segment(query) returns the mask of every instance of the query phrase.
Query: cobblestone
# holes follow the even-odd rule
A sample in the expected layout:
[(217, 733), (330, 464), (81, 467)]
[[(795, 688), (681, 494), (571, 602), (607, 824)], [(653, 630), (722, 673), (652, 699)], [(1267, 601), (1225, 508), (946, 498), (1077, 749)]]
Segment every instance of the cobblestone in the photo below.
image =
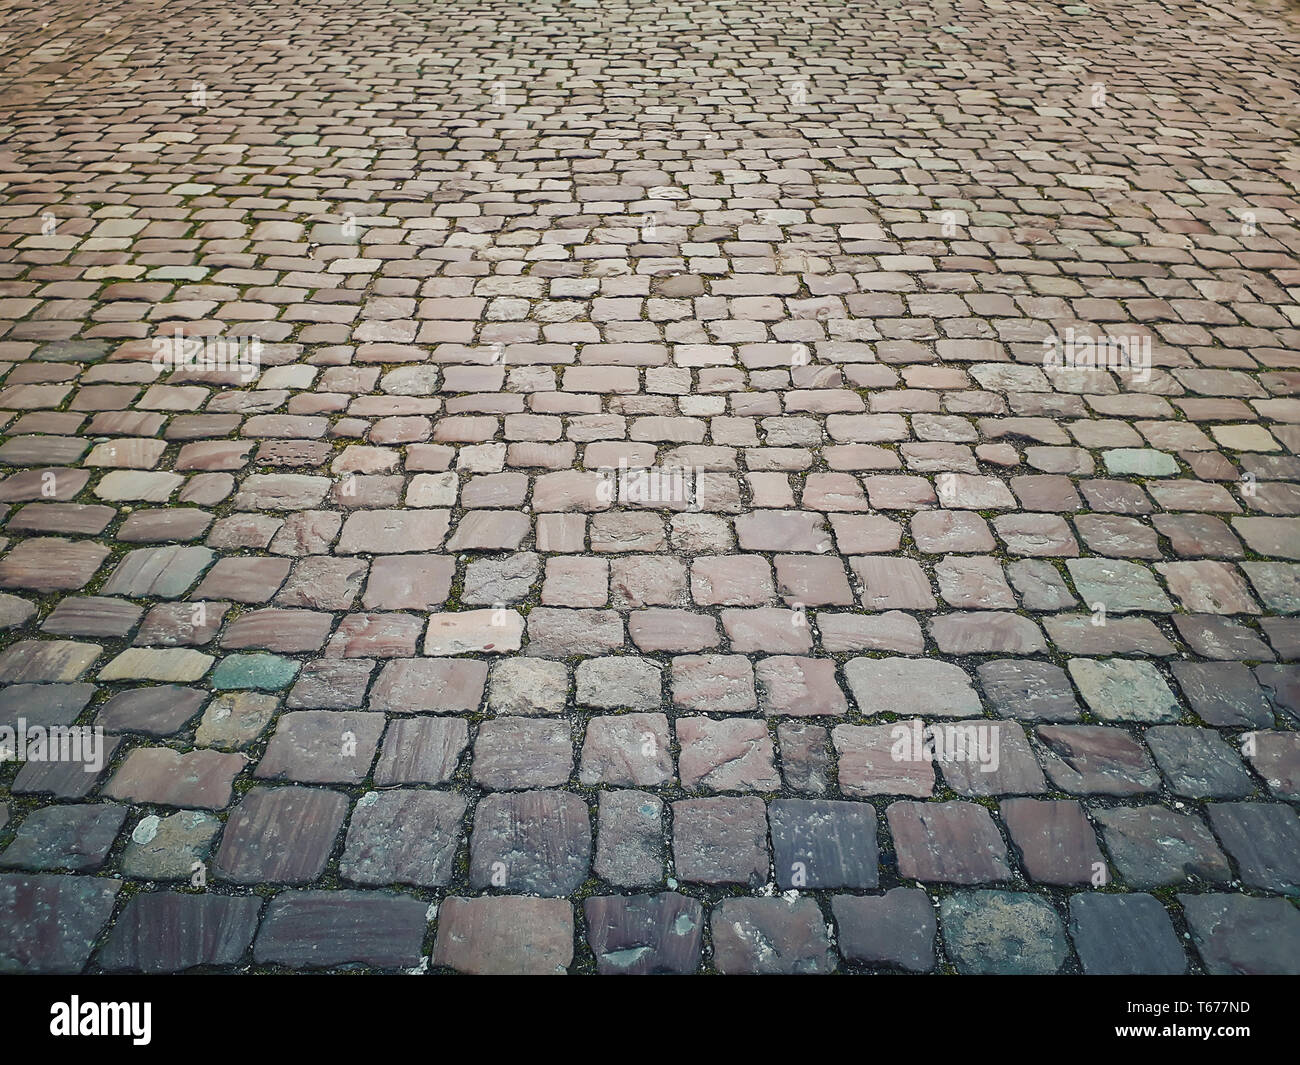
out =
[[(356, 0), (341, 36), (329, 3), (208, 4), (202, 26), (169, 10), (5, 1), (0, 123), (0, 970), (65, 972), (285, 969), (492, 972), (1296, 972), (1300, 843), (1300, 218), (1295, 131), (1297, 13), (1276, 3), (1079, 4), (1037, 12), (1018, 0), (940, 10), (875, 1), (744, 7), (693, 0), (601, 4)], [(80, 758), (38, 734), (72, 725), (102, 730)]]

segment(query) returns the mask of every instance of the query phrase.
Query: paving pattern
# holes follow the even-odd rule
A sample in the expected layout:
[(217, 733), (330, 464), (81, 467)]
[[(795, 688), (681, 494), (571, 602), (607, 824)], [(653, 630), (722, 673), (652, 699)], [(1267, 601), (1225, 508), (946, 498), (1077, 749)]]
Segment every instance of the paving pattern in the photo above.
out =
[(0, 1), (0, 748), (0, 971), (352, 969), (446, 972), (1296, 972), (1300, 962), (1300, 11), (1254, 0), (861, 2), (289, 0)]

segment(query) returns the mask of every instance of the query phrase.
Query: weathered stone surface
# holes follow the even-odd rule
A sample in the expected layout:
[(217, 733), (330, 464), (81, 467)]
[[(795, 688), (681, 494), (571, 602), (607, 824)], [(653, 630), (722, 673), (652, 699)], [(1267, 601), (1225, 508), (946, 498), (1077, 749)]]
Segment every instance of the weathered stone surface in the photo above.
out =
[(778, 738), (779, 768), (785, 786), (793, 791), (816, 796), (826, 794), (830, 787), (829, 776), (830, 761), (829, 750), (830, 731), (820, 726), (798, 721), (778, 724)]
[(327, 968), (358, 964), (381, 968), (409, 968), (419, 961), (426, 928), (426, 904), (417, 899), (383, 892), (361, 891), (318, 891), (285, 890), (272, 899), (253, 945), (254, 960), (259, 964), (272, 964), (298, 968)]
[(336, 550), (341, 554), (381, 554), (438, 551), (450, 525), (449, 514), (446, 510), (375, 510), (353, 512), (344, 522)]
[[(445, 603), (455, 576), (455, 560), (449, 557), (418, 555), (377, 556), (370, 566), (369, 575), (361, 602), (364, 608), (382, 610), (436, 610)], [(489, 603), (496, 601), (494, 596), (485, 601)]]
[(1289, 901), (1278, 898), (1254, 898), (1237, 894), (1208, 894), (1178, 895), (1194, 943), (1208, 972), (1215, 975), (1294, 975), (1300, 972), (1300, 914)]
[(680, 655), (672, 659), (671, 684), (673, 705), (680, 709), (709, 713), (754, 712), (758, 705), (752, 663), (743, 655)]
[(678, 718), (676, 731), (681, 750), (679, 761), (682, 784), (684, 788), (717, 791), (773, 791), (781, 785), (775, 766), (775, 751), (766, 725), (760, 721), (738, 718), (715, 720), (704, 717)]
[(552, 791), (525, 791), (491, 794), (482, 799), (476, 808), (470, 848), (470, 882), (479, 891), (489, 887), (554, 896), (570, 895), (588, 876), (591, 856), (591, 832), (588, 806), (576, 795)]
[(1293, 722), (1300, 723), (1300, 665), (1263, 665), (1255, 668), (1255, 675), (1269, 702), (1271, 708), (1277, 713)]
[[(817, 909), (908, 914), (877, 897), (927, 868), (1047, 900), (1064, 921), (1071, 899), (1134, 894), (1092, 813), (1134, 821), (1117, 847), (1168, 913), (1190, 970), (1206, 968), (1171, 897), (1188, 817), (1208, 834), (1232, 878), (1204, 881), (1255, 899), (1292, 894), (1300, 783), (1300, 419), (1293, 133), (1272, 106), (1243, 123), (1241, 56), (1250, 56), (1251, 100), (1291, 101), (1295, 21), (1287, 4), (1257, 4), (1225, 34), (1189, 0), (1136, 9), (1106, 0), (1035, 12), (1030, 4), (961, 4), (960, 17), (886, 0), (859, 0), (848, 19), (816, 7), (718, 13), (712, 0), (679, 0), (665, 17), (591, 19), (587, 0), (527, 13), (393, 18), (388, 0), (353, 2), (341, 51), (317, 1), (259, 4), (249, 32), (197, 33), (175, 5), (149, 11), (152, 49), (138, 50), (131, 4), (55, 21), (19, 3), (4, 43), (23, 118), (4, 127), (0, 222), (0, 749), (19, 726), (104, 729), (91, 756), (0, 762), (0, 850), (109, 802), (132, 808), (90, 879), (129, 875), (132, 898), (159, 890), (269, 901), (283, 888), (385, 891), (426, 905), (425, 932), (380, 958), (344, 930), (336, 968), (529, 968), (503, 902), (497, 958), (432, 962), (439, 896), (563, 893), (540, 969), (636, 968), (650, 934), (596, 957), (577, 901), (672, 889), (710, 905), (783, 894), (790, 847), (865, 881), (871, 866), (838, 849), (844, 825), (804, 833), (809, 810), (876, 812), (878, 887), (813, 888)], [(1087, 968), (1163, 969), (1150, 904), (1105, 918), (1074, 922), (1096, 951)], [(1063, 40), (1124, 52), (1136, 16), (1153, 41), (1102, 114), (1060, 55)], [(518, 822), (475, 880), (464, 867), (476, 816), (517, 792), (553, 792)], [(883, 927), (850, 969), (953, 968), (954, 955)], [(463, 825), (420, 835), (387, 808), (459, 801)], [(906, 799), (943, 824), (935, 839), (892, 832), (885, 810)], [(284, 968), (320, 968), (323, 957), (306, 936), (286, 947)], [(206, 107), (176, 108), (187, 72), (207, 86)], [(245, 824), (269, 794), (308, 806)], [(962, 884), (923, 879), (931, 909)], [(215, 968), (261, 969), (250, 947)], [(696, 968), (718, 970), (707, 929)], [(681, 85), (662, 83), (664, 42)]]
[(588, 725), (582, 749), (579, 779), (584, 784), (604, 784), (627, 787), (652, 787), (668, 781), (674, 774), (667, 716), (659, 713), (650, 714), (632, 713), (627, 714), (593, 717)]
[(1126, 731), (1111, 727), (1079, 725), (1039, 727), (1036, 735), (1042, 745), (1042, 764), (1047, 777), (1056, 787), (1073, 794), (1136, 795), (1155, 791), (1159, 785), (1159, 776), (1142, 747)]
[(597, 841), (594, 870), (602, 879), (621, 887), (653, 886), (661, 883), (664, 877), (663, 804), (661, 799), (648, 792), (631, 790), (615, 791), (604, 790), (599, 793)]
[(213, 689), (224, 690), (228, 689), (275, 691), (286, 688), (292, 683), (300, 668), (300, 663), (293, 659), (271, 654), (241, 654), (225, 656), (213, 671), (210, 682)]
[(1272, 725), (1273, 717), (1266, 697), (1249, 668), (1237, 663), (1176, 662), (1170, 667), (1182, 692), (1195, 713), (1209, 725), (1221, 727), (1255, 727)]
[[(323, 557), (308, 557), (296, 564), (274, 600), (278, 605), (319, 610), (346, 610), (354, 605), (368, 568), (363, 560)], [(376, 559), (376, 564), (383, 560)]]
[(1109, 870), (1098, 846), (1096, 836), (1080, 804), (1074, 801), (1009, 798), (1000, 803), (1000, 812), (1013, 845), (1029, 878), (1035, 882), (1059, 885), (1086, 885), (1101, 886), (1110, 882)]
[(133, 830), (122, 856), (121, 868), (125, 876), (154, 881), (190, 879), (196, 871), (195, 864), (208, 862), (214, 840), (223, 825), (215, 815), (199, 811), (185, 810), (162, 817), (151, 814), (142, 818)]
[(72, 724), (97, 690), (93, 684), (50, 684), (12, 683), (0, 688), (0, 726), (14, 728), (21, 718), (29, 727)]
[(453, 793), (408, 789), (368, 792), (358, 800), (348, 829), (344, 851), (340, 863), (340, 873), (345, 879), (361, 884), (378, 886), (401, 883), (425, 887), (443, 886), (451, 879), (456, 852), (463, 835), (462, 822), (467, 805), (464, 797)]
[(970, 884), (1010, 879), (1011, 873), (1003, 841), (987, 810), (977, 804), (965, 802), (923, 803), (900, 801), (889, 805), (886, 814), (898, 859), (899, 876), (924, 882)]
[(228, 749), (246, 749), (258, 739), (269, 725), (279, 702), (274, 696), (248, 692), (236, 692), (215, 697), (207, 706), (195, 735), (195, 742), (201, 746)]
[(1181, 975), (1187, 971), (1187, 960), (1166, 910), (1155, 897), (1141, 893), (1121, 895), (1082, 892), (1071, 897), (1069, 904), (1069, 929), (1085, 975)]
[(1237, 620), (1211, 615), (1179, 615), (1173, 617), (1173, 623), (1181, 638), (1196, 654), (1208, 658), (1222, 660), (1269, 660), (1274, 656), (1269, 647), (1257, 633)]
[(1045, 662), (1017, 659), (1002, 659), (981, 664), (977, 671), (984, 693), (993, 709), (1004, 716), (1028, 720), (1061, 721), (1077, 720), (1081, 712), (1068, 677), (1060, 667)]
[(943, 615), (932, 619), (929, 626), (933, 638), (943, 653), (959, 655), (1000, 653), (1019, 654), (1045, 653), (1046, 644), (1036, 624), (1029, 619), (1010, 612), (973, 612)]
[(0, 874), (0, 971), (10, 973), (79, 973), (89, 959), (95, 940), (112, 915), (115, 897), (123, 885), (119, 879), (56, 875)]
[(461, 754), (468, 745), (468, 727), (464, 719), (416, 717), (391, 721), (373, 772), (374, 785), (382, 787), (404, 784), (440, 784), (449, 781), (456, 770)]
[(42, 631), (56, 635), (82, 636), (102, 639), (126, 636), (135, 626), (143, 612), (143, 607), (119, 599), (96, 596), (63, 599), (42, 625)]
[(368, 776), (385, 724), (384, 716), (376, 713), (317, 711), (293, 711), (282, 715), (254, 774), (261, 779), (290, 780), (305, 783), (329, 783), (358, 784)]
[(661, 702), (661, 670), (652, 661), (629, 656), (588, 659), (580, 663), (575, 671), (577, 705), (606, 709), (620, 709), (645, 710), (658, 708)]
[(488, 672), (488, 663), (472, 660), (435, 661), (416, 659), (397, 659), (384, 664), (370, 692), (370, 708), (375, 711), (404, 714), (413, 713), (474, 713), (479, 709)]
[(1069, 671), (1091, 712), (1104, 721), (1129, 721), (1152, 722), (1177, 720), (1181, 713), (1177, 700), (1151, 663), (1125, 660), (1100, 661), (1087, 659), (1072, 659), (1069, 663)]
[[(926, 797), (933, 793), (936, 777), (932, 756), (925, 746), (910, 742), (910, 736), (923, 725), (918, 718), (889, 725), (872, 726), (838, 725), (831, 732), (838, 758), (839, 787), (845, 795), (860, 797), (879, 795), (904, 795)], [(899, 747), (900, 739), (908, 742)]]
[(792, 656), (774, 656), (760, 660), (755, 669), (761, 709), (769, 716), (783, 715), (796, 716), (829, 715), (838, 716), (848, 712), (847, 700), (836, 682), (834, 661)]
[(789, 901), (783, 898), (730, 898), (716, 905), (710, 915), (714, 965), (724, 974), (816, 974), (833, 972), (836, 964), (820, 909), (812, 899)]
[(233, 600), (237, 602), (255, 604), (267, 602), (274, 596), (289, 574), (291, 564), (287, 559), (263, 557), (228, 557), (220, 559), (209, 569), (190, 597), (199, 601), (213, 600)]
[(1210, 803), (1206, 808), (1211, 826), (1238, 869), (1242, 882), (1251, 887), (1284, 894), (1300, 895), (1300, 817), (1288, 806), (1275, 803)]
[(508, 653), (520, 650), (524, 621), (518, 612), (502, 608), (488, 610), (473, 610), (430, 615), (422, 652), (427, 655), (457, 655), (469, 653)]
[(480, 727), (473, 747), (472, 778), (479, 786), (491, 790), (514, 790), (560, 786), (567, 782), (573, 770), (573, 751), (570, 725), (561, 721), (520, 717), (510, 717), (486, 721)]
[(109, 552), (107, 547), (96, 543), (44, 537), (25, 540), (13, 547), (0, 561), (0, 588), (26, 590), (43, 594), (80, 589), (90, 581)]
[(1300, 799), (1300, 734), (1289, 732), (1261, 731), (1247, 734), (1243, 741), (1243, 753), (1256, 771), (1265, 781), (1270, 791), (1279, 798), (1290, 800)]
[(106, 795), (134, 802), (217, 810), (224, 808), (231, 801), (233, 780), (244, 768), (246, 761), (243, 755), (198, 749), (184, 754), (163, 747), (153, 747), (133, 750), (103, 790)]
[(900, 611), (887, 611), (879, 615), (838, 614), (820, 611), (815, 615), (823, 651), (888, 651), (906, 655), (919, 655), (925, 650), (925, 640), (920, 625), (915, 618)]
[(876, 844), (876, 809), (868, 803), (825, 800), (775, 799), (768, 808), (777, 884), (783, 889), (872, 889), (878, 885), (878, 860)]
[(982, 890), (958, 892), (940, 901), (940, 916), (946, 949), (959, 973), (982, 975), (1002, 974), (1025, 975), (1048, 975), (1061, 971), (1069, 952), (1063, 924), (1050, 903), (1038, 896), (1004, 891)]
[(981, 796), (1043, 793), (1047, 788), (1042, 771), (1026, 739), (1022, 726), (1015, 722), (979, 723), (962, 722), (936, 724), (928, 728), (935, 748), (935, 757), (948, 787), (960, 795)]
[(762, 800), (754, 797), (720, 798), (679, 800), (672, 804), (673, 854), (677, 876), (684, 881), (711, 884), (745, 884), (753, 888), (766, 881), (769, 868), (766, 810)]
[(568, 690), (568, 672), (563, 663), (539, 658), (511, 657), (493, 664), (488, 700), (489, 707), (497, 714), (557, 714), (562, 712), (567, 702)]
[(98, 709), (95, 720), (96, 724), (109, 731), (138, 732), (158, 736), (174, 734), (191, 721), (207, 701), (206, 693), (195, 689), (174, 685), (156, 685), (148, 687), (127, 690), (112, 697)]
[(698, 901), (672, 892), (625, 896), (595, 896), (584, 901), (588, 942), (596, 959), (597, 973), (641, 975), (694, 973), (700, 966), (704, 910)]
[(167, 546), (130, 551), (112, 572), (101, 589), (104, 595), (119, 595), (137, 598), (147, 597), (173, 599), (183, 596), (215, 559), (215, 553), (209, 548)]
[(450, 897), (439, 906), (437, 932), (432, 963), (464, 973), (483, 975), (536, 975), (563, 974), (573, 959), (574, 924), (572, 904), (562, 899), (536, 898), (513, 896), (493, 896), (473, 899)]
[(69, 870), (89, 873), (102, 866), (125, 820), (126, 807), (104, 804), (50, 805), (32, 811), (18, 827), (14, 839), (0, 854), (0, 866), (41, 871)]
[[(28, 683), (63, 683), (75, 681), (82, 677), (102, 652), (97, 645), (83, 642), (23, 640), (10, 645), (0, 656), (0, 684), (13, 685)], [(121, 676), (108, 679), (123, 679)]]
[(308, 883), (320, 876), (348, 809), (347, 797), (338, 792), (294, 786), (279, 787), (254, 787), (242, 798), (228, 820), (214, 864), (215, 874), (221, 878), (244, 884), (281, 883)]
[(1255, 791), (1255, 784), (1245, 769), (1238, 754), (1212, 730), (1176, 725), (1150, 727), (1143, 735), (1146, 742), (1174, 794), (1194, 798), (1223, 798), (1250, 795)]
[(107, 971), (129, 970), (150, 973), (174, 973), (201, 966), (229, 967), (241, 964), (249, 953), (264, 901), (256, 896), (239, 897), (162, 891), (139, 894), (128, 902), (96, 960)]
[(1080, 597), (1089, 608), (1095, 610), (1100, 603), (1108, 614), (1138, 611), (1171, 613), (1174, 607), (1158, 586), (1151, 571), (1141, 564), (1126, 561), (1095, 559), (1069, 559), (1066, 564)]
[(938, 922), (934, 906), (925, 891), (914, 888), (894, 888), (880, 896), (835, 895), (830, 899), (838, 935), (838, 946), (845, 960), (875, 968), (898, 968), (913, 972), (930, 972), (936, 966), (935, 943)]
[(26, 625), (36, 615), (36, 607), (26, 599), (5, 593), (0, 593), (0, 629), (18, 628)]
[(1107, 848), (1127, 886), (1141, 889), (1184, 884), (1190, 879), (1211, 883), (1225, 883), (1231, 876), (1227, 861), (1208, 829), (1193, 815), (1179, 813), (1156, 806), (1131, 808), (1095, 809), (1091, 812), (1099, 825)]
[(923, 659), (893, 658), (872, 659), (856, 658), (844, 665), (844, 673), (857, 707), (863, 714), (892, 713), (903, 717), (921, 714), (937, 716), (965, 717), (983, 713), (980, 700), (965, 672), (954, 664)]
[(213, 656), (189, 649), (157, 649), (131, 648), (120, 653), (99, 671), (96, 678), (102, 682), (125, 681), (129, 680), (192, 683), (204, 677), (214, 660)]

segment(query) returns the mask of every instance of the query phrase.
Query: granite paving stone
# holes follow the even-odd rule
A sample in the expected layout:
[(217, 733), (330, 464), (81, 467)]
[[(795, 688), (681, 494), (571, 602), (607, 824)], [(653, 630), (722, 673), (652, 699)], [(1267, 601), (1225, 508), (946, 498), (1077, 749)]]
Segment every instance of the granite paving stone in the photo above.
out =
[(877, 887), (876, 810), (868, 803), (802, 799), (775, 799), (768, 808), (777, 884), (785, 890), (850, 889), (869, 889)]
[(732, 898), (717, 904), (710, 913), (710, 930), (712, 935), (713, 961), (719, 971), (725, 974), (819, 974), (833, 971), (836, 963), (821, 910), (811, 898), (788, 900), (784, 898)]
[(96, 939), (111, 917), (116, 897), (124, 882), (118, 878), (43, 874), (29, 875), (0, 873), (0, 952), (0, 972), (77, 973), (83, 969), (90, 957)]
[(1112, 882), (1109, 870), (1097, 844), (1096, 835), (1081, 805), (1076, 801), (1016, 798), (1004, 800), (1000, 808), (1010, 838), (1030, 879), (1042, 883), (1065, 885), (1074, 884), (1101, 887)]
[[(198, 22), (176, 7), (4, 1), (0, 107), (0, 750), (0, 815), (0, 967), (31, 971), (718, 972), (1240, 972), (1292, 969), (1300, 788), (1300, 212), (1295, 131), (1300, 10), (1274, 2), (910, 5), (895, 0), (574, 4), (408, 0), (208, 2)], [(69, 744), (97, 728), (95, 764), (27, 749), (34, 735)]]
[(228, 818), (214, 862), (214, 871), (218, 877), (245, 884), (276, 883), (309, 883), (319, 877), (329, 856), (348, 809), (348, 799), (340, 792), (296, 786), (269, 787), (258, 786), (244, 795)]
[(104, 793), (109, 796), (138, 803), (219, 810), (227, 806), (231, 800), (234, 780), (244, 769), (247, 759), (241, 754), (198, 749), (183, 754), (166, 747), (143, 747), (131, 751), (104, 788)]
[(911, 972), (930, 972), (936, 965), (935, 942), (938, 922), (933, 903), (923, 889), (899, 887), (888, 891), (883, 895), (833, 895), (831, 905), (838, 934), (838, 946), (845, 960), (877, 969), (899, 969)]
[(1187, 959), (1168, 914), (1158, 899), (1145, 893), (1122, 894), (1084, 893), (1073, 895), (1069, 902), (1069, 930), (1085, 974), (1120, 975), (1181, 975), (1187, 971)]
[(664, 893), (624, 896), (594, 896), (584, 901), (584, 915), (587, 926), (587, 940), (596, 958), (597, 972), (603, 974), (649, 975), (694, 973), (700, 967), (704, 909), (697, 900), (672, 892)]
[(1137, 795), (1156, 791), (1160, 783), (1159, 775), (1143, 747), (1127, 731), (1112, 727), (1084, 725), (1041, 726), (1035, 733), (1041, 747), (1043, 768), (1050, 782), (1061, 790), (1072, 794)]
[(253, 944), (253, 956), (256, 963), (298, 968), (329, 968), (348, 965), (363, 965), (379, 969), (400, 969), (413, 967), (419, 960), (426, 929), (426, 905), (418, 899), (379, 891), (320, 891), (288, 889), (272, 898)]
[(628, 790), (602, 790), (598, 797), (597, 835), (594, 870), (604, 880), (621, 887), (651, 886), (659, 884), (664, 878), (665, 847), (663, 829), (663, 802), (659, 797), (646, 791)]
[(383, 715), (376, 713), (303, 710), (284, 713), (280, 718), (255, 771), (257, 778), (312, 783), (358, 784), (368, 776), (385, 724)]
[(1243, 734), (1239, 748), (1252, 767), (1264, 780), (1270, 792), (1280, 798), (1294, 801), (1300, 798), (1300, 734), (1293, 732), (1262, 731)]
[(80, 872), (94, 871), (102, 866), (125, 821), (127, 808), (117, 805), (89, 803), (48, 806), (32, 811), (18, 827), (13, 840), (0, 854), (0, 867), (45, 871), (69, 870)]
[(198, 967), (230, 967), (243, 963), (250, 950), (264, 903), (257, 897), (235, 897), (212, 894), (199, 895), (170, 891), (154, 891), (135, 896), (129, 901), (96, 959), (106, 971), (133, 971), (147, 973), (175, 973)]
[(466, 799), (455, 793), (405, 788), (368, 792), (356, 801), (340, 863), (340, 874), (349, 881), (365, 885), (409, 884), (421, 887), (437, 887), (449, 882), (457, 849), (463, 837), (462, 821), (466, 808)]
[(1286, 804), (1271, 803), (1220, 802), (1207, 804), (1206, 810), (1215, 833), (1235, 863), (1242, 881), (1251, 887), (1289, 895), (1300, 895), (1300, 816)]
[(1190, 880), (1214, 884), (1224, 883), (1232, 877), (1227, 860), (1207, 827), (1196, 815), (1154, 806), (1092, 809), (1092, 815), (1100, 827), (1102, 837), (1120, 875), (1129, 886), (1141, 889), (1184, 884)]
[(519, 890), (555, 897), (569, 896), (588, 876), (592, 846), (589, 808), (580, 797), (562, 792), (536, 790), (490, 794), (480, 801), (475, 811), (470, 846), (470, 880), (473, 887)]
[(1257, 898), (1243, 895), (1207, 893), (1178, 896), (1192, 939), (1208, 973), (1215, 975), (1294, 975), (1300, 972), (1300, 916), (1291, 903), (1281, 898)]
[(1049, 975), (1059, 972), (1070, 954), (1063, 923), (1049, 902), (1039, 896), (1011, 891), (982, 890), (958, 892), (940, 902), (940, 919), (945, 947), (958, 972), (965, 974)]
[(987, 810), (981, 806), (967, 802), (924, 803), (901, 801), (890, 804), (885, 813), (897, 854), (899, 875), (907, 879), (938, 883), (972, 884), (1010, 879), (1011, 873), (1005, 845)]
[(752, 796), (679, 800), (671, 804), (673, 861), (677, 876), (684, 881), (711, 884), (739, 884), (755, 887), (767, 881), (770, 861), (766, 809), (761, 799)]
[(574, 917), (572, 904), (563, 899), (500, 895), (475, 898), (450, 897), (439, 906), (436, 936), (432, 964), (464, 973), (483, 975), (541, 975), (565, 973), (573, 958)]
[(490, 790), (517, 790), (562, 786), (569, 778), (573, 769), (574, 755), (569, 725), (563, 721), (522, 717), (507, 717), (482, 722), (473, 743), (472, 778), (480, 787)]
[(757, 720), (733, 717), (717, 720), (702, 716), (677, 719), (676, 732), (681, 751), (679, 761), (682, 786), (690, 790), (725, 791), (775, 791), (781, 784), (775, 765), (775, 749), (765, 723)]
[(223, 825), (216, 815), (204, 811), (184, 810), (161, 817), (155, 814), (145, 815), (134, 827), (122, 856), (122, 871), (125, 875), (149, 881), (189, 880), (208, 864), (214, 840)]
[(402, 784), (442, 784), (450, 780), (455, 772), (461, 755), (469, 744), (468, 724), (461, 718), (440, 718), (415, 717), (395, 720), (388, 725), (373, 773), (375, 786), (384, 787)]

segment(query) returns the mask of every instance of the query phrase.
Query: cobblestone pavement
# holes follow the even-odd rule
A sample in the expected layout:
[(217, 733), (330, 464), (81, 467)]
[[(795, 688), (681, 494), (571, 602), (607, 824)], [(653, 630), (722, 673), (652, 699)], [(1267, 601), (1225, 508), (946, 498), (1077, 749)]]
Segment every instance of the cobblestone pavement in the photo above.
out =
[(1300, 963), (1300, 115), (1300, 13), (1249, 0), (770, 3), (375, 0), (0, 3), (0, 747), (0, 970), (344, 969), (494, 972), (1297, 972)]

